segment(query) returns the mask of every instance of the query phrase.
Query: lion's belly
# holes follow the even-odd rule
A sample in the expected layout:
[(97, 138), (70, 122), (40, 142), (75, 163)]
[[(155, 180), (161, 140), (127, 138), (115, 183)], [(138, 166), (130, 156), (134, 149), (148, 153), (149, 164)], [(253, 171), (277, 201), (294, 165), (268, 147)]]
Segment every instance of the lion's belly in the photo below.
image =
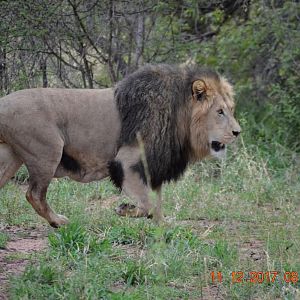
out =
[(87, 138), (83, 140), (77, 137), (77, 140), (69, 143), (64, 146), (62, 158), (60, 163), (55, 173), (55, 177), (62, 177), (67, 176), (74, 180), (84, 183), (103, 179), (108, 176), (108, 162), (114, 159), (117, 152), (118, 131), (98, 138), (96, 134), (92, 137)]
[(74, 172), (66, 169), (60, 164), (57, 169), (55, 173), (54, 177), (58, 178), (63, 177), (68, 177), (74, 180), (82, 183), (86, 183), (94, 181), (100, 180), (108, 176), (107, 164), (92, 166), (94, 167), (81, 167), (80, 170)]

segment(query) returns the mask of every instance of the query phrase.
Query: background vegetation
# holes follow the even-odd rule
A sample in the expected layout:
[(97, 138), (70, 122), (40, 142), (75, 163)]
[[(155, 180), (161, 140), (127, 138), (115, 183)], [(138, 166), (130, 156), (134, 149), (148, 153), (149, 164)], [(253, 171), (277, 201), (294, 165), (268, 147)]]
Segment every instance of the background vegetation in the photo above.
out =
[[(112, 210), (103, 208), (103, 203), (118, 193), (109, 183), (80, 185), (65, 179), (52, 183), (49, 198), (56, 210), (71, 217), (71, 225), (58, 231), (49, 231), (50, 250), (37, 257), (29, 256), (25, 258), (33, 262), (20, 277), (11, 280), (10, 294), (12, 298), (45, 299), (194, 299), (297, 299), (300, 295), (300, 282), (288, 283), (283, 280), (283, 272), (300, 271), (300, 91), (300, 5), (298, 1), (265, 0), (217, 0), (213, 1), (179, 0), (168, 1), (74, 0), (26, 0), (0, 1), (0, 93), (4, 95), (23, 88), (52, 87), (100, 88), (113, 86), (116, 82), (145, 63), (175, 63), (194, 62), (212, 67), (228, 77), (236, 91), (237, 115), (243, 130), (239, 145), (233, 146), (228, 158), (216, 172), (215, 162), (204, 162), (193, 167), (177, 185), (171, 184), (164, 188), (164, 207), (169, 222), (163, 226), (155, 226), (147, 220), (135, 220), (116, 217)], [(0, 225), (35, 226), (41, 222), (32, 211), (18, 187), (11, 183), (0, 191)], [(232, 284), (230, 273), (239, 270), (246, 272), (276, 270), (281, 273), (275, 283)], [(211, 282), (210, 271), (223, 271), (223, 283)], [(2, 232), (0, 236), (0, 249), (9, 241), (9, 234)], [(27, 173), (23, 171), (17, 175), (22, 182)]]

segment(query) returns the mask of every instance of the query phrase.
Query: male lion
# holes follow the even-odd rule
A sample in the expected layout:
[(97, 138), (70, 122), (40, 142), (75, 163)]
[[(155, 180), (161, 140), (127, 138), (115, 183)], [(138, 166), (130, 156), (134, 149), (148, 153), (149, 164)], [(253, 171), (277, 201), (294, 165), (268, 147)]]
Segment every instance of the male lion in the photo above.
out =
[[(142, 68), (124, 79), (113, 89), (94, 90), (70, 89), (34, 89), (18, 91), (2, 98), (0, 104), (0, 188), (6, 183), (24, 162), (29, 172), (29, 186), (26, 197), (38, 214), (43, 217), (55, 228), (68, 222), (67, 218), (54, 212), (46, 202), (46, 192), (52, 178), (67, 176), (79, 182), (89, 182), (110, 176), (113, 182), (129, 196), (137, 201), (137, 206), (121, 204), (117, 210), (118, 214), (140, 217), (153, 215), (157, 221), (162, 218), (161, 207), (161, 187), (163, 182), (177, 179), (184, 171), (189, 163), (210, 156), (220, 157), (225, 153), (226, 145), (234, 141), (240, 132), (241, 128), (233, 116), (234, 105), (232, 87), (226, 80), (213, 71), (196, 67), (175, 67), (167, 65), (149, 66)], [(153, 209), (149, 200), (149, 193), (151, 189), (158, 193), (157, 206)]]

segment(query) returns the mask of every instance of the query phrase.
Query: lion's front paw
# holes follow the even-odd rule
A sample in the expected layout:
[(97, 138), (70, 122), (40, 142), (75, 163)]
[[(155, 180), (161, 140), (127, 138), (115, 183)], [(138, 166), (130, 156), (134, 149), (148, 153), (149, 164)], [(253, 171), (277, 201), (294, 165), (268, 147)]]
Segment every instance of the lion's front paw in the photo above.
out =
[(164, 216), (161, 211), (162, 210), (154, 210), (153, 215), (153, 220), (156, 224), (160, 225), (164, 224), (165, 221)]
[(69, 223), (68, 217), (67, 219), (65, 216), (58, 214), (54, 216), (53, 217), (51, 221), (50, 223), (49, 221), (50, 226), (51, 226), (55, 228), (56, 228), (60, 227), (67, 224)]
[(118, 206), (115, 210), (116, 213), (121, 216), (136, 217), (151, 217), (148, 212), (144, 209), (135, 206), (135, 205), (127, 203), (122, 203), (122, 204)]

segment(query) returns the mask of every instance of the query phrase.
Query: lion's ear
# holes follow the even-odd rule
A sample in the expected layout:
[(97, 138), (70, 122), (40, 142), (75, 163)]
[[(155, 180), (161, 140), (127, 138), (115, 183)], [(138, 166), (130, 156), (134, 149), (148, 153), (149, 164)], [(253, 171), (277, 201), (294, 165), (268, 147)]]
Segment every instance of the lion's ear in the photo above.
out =
[(193, 82), (192, 87), (193, 96), (195, 100), (200, 101), (204, 100), (207, 91), (207, 87), (204, 81), (200, 79)]

